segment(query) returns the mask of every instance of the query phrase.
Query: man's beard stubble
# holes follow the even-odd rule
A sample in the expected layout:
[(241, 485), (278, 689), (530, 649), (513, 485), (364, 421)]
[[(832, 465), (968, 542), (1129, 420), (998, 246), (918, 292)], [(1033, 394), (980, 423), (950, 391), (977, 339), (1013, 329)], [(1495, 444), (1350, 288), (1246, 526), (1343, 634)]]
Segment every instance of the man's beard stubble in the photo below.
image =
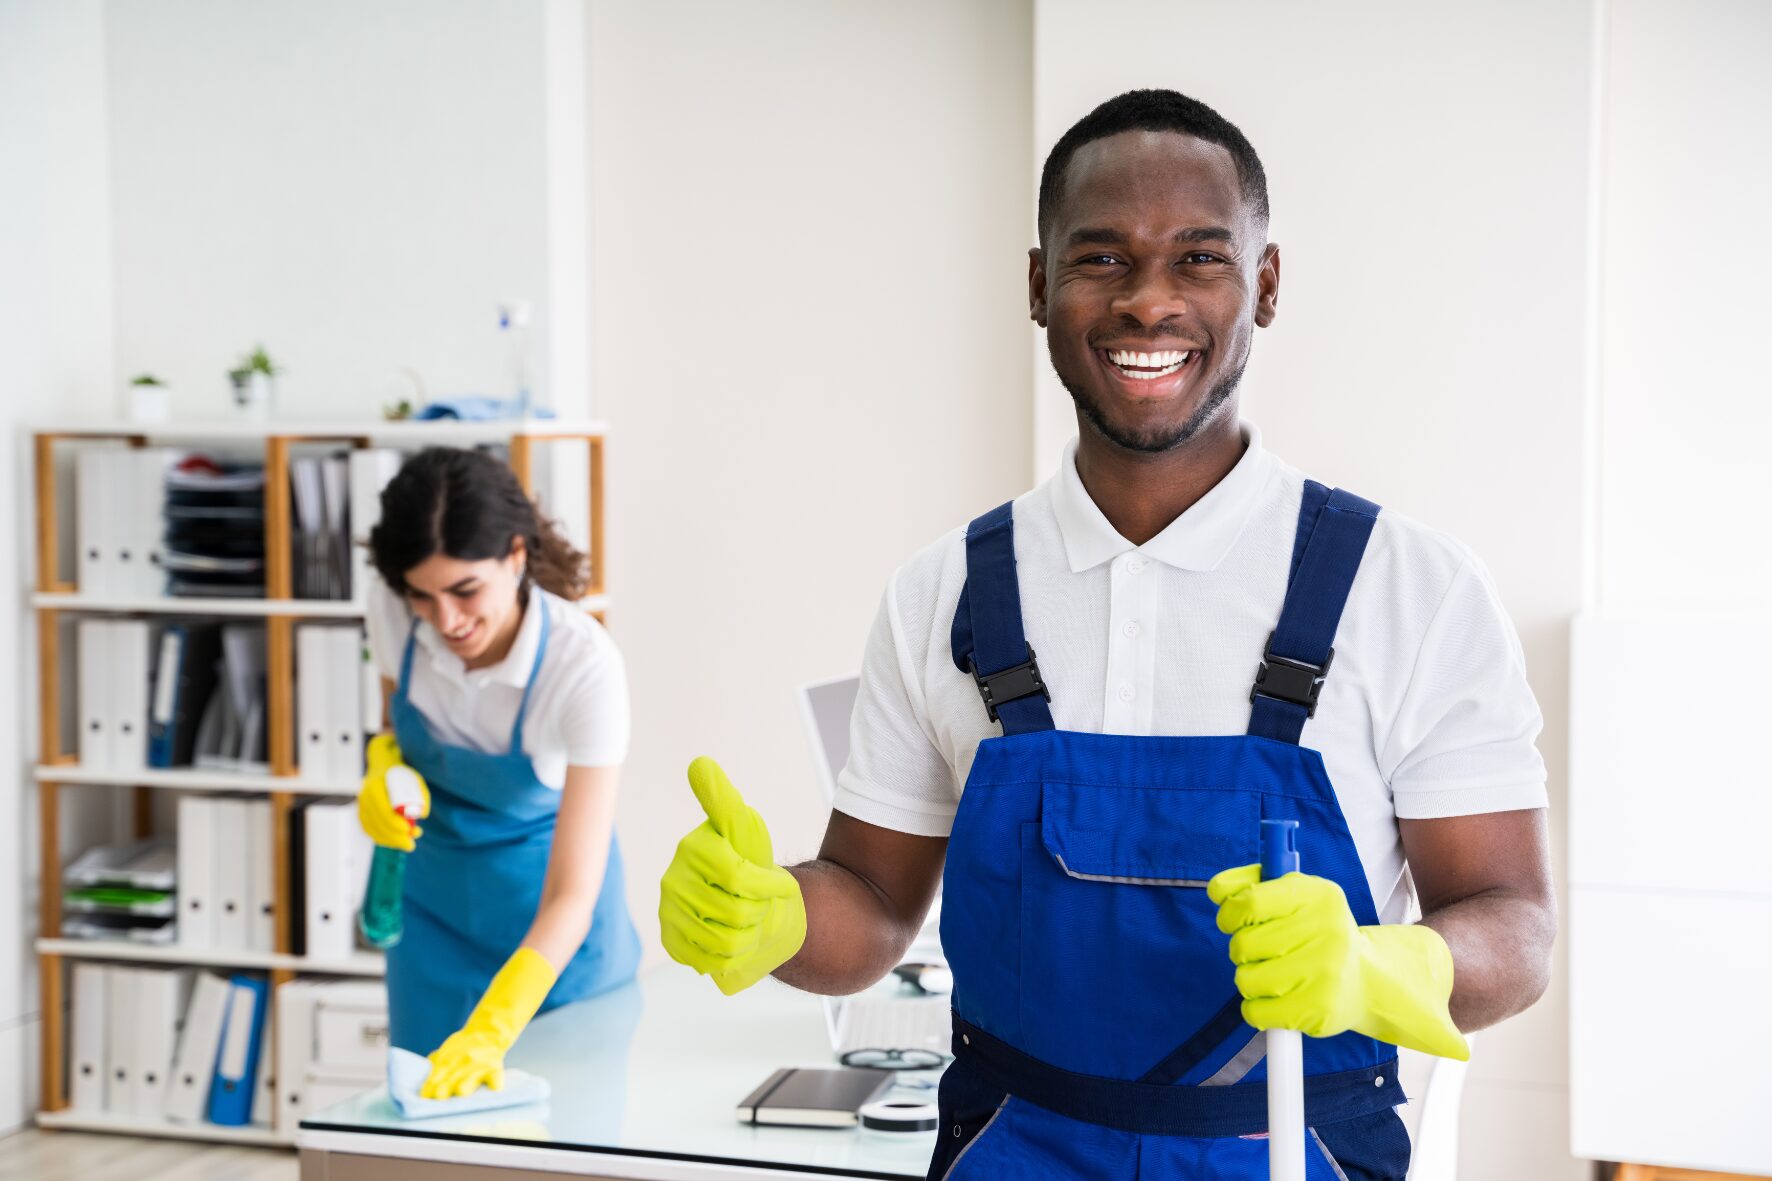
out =
[(1110, 422), (1099, 406), (1070, 381), (1054, 366), (1054, 371), (1084, 417), (1101, 435), (1120, 448), (1146, 454), (1160, 454), (1182, 446), (1193, 439), (1230, 399), (1237, 389), (1247, 364), (1246, 356), (1235, 371), (1228, 374), (1213, 388), (1179, 428), (1164, 434), (1152, 432), (1132, 433), (1120, 429)]

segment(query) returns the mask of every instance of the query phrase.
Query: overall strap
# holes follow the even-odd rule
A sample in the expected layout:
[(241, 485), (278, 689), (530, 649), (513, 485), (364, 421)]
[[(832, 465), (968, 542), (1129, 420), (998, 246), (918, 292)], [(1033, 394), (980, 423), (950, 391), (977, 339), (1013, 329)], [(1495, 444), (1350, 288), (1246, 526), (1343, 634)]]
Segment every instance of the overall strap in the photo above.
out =
[(1051, 698), (1024, 632), (1014, 551), (1013, 502), (1006, 503), (971, 522), (966, 533), (967, 575), (951, 630), (952, 655), (957, 666), (974, 677), (990, 719), (1001, 723), (1005, 735), (1055, 729), (1048, 703)]
[(1248, 734), (1298, 744), (1305, 721), (1312, 716), (1333, 656), (1333, 642), (1345, 604), (1380, 509), (1372, 503), (1340, 489), (1332, 490), (1307, 480), (1301, 505), (1290, 580), (1278, 625), (1272, 633), (1251, 694), (1252, 710)]
[(550, 616), (545, 599), (537, 592), (531, 591), (531, 604), (541, 613), (540, 633), (532, 665), (514, 721), (511, 740), (511, 753), (522, 753), (523, 730), (528, 702), (535, 682), (547, 650), (550, 628)]

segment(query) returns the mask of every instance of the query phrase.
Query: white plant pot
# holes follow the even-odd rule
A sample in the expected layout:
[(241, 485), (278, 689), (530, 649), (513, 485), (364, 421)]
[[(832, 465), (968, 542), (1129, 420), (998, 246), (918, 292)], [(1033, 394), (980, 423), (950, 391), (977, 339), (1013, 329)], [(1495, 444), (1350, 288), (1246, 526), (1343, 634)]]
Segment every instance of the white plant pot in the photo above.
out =
[(132, 422), (162, 422), (170, 419), (170, 389), (164, 385), (152, 386), (131, 385), (128, 389), (128, 416)]
[(233, 409), (237, 417), (252, 420), (262, 420), (271, 417), (275, 399), (275, 386), (273, 378), (261, 372), (251, 372), (242, 379), (231, 377)]

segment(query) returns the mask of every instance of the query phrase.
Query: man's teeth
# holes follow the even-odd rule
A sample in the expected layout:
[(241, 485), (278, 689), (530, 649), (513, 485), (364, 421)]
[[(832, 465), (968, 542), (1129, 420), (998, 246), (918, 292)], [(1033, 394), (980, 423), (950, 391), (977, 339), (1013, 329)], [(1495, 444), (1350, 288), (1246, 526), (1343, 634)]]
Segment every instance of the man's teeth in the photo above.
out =
[(1152, 353), (1118, 350), (1108, 351), (1109, 360), (1131, 377), (1143, 380), (1153, 379), (1173, 373), (1187, 363), (1191, 356), (1191, 351), (1163, 351)]

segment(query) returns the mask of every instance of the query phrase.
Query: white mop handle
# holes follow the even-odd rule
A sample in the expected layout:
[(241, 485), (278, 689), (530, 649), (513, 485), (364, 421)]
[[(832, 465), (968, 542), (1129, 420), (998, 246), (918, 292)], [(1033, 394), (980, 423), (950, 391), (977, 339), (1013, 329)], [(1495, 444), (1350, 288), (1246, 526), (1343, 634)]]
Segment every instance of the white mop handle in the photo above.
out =
[(1296, 1030), (1269, 1029), (1267, 1033), (1267, 1090), (1270, 1181), (1305, 1181), (1305, 1126), (1304, 1089), (1301, 1034)]
[[(1301, 1033), (1293, 1030), (1271, 1029), (1267, 1031), (1267, 1089), (1270, 1181), (1305, 1181), (1305, 1125), (1304, 1080)], [(1261, 823), (1262, 879), (1271, 880), (1300, 869), (1296, 840), (1298, 821), (1264, 818)]]

